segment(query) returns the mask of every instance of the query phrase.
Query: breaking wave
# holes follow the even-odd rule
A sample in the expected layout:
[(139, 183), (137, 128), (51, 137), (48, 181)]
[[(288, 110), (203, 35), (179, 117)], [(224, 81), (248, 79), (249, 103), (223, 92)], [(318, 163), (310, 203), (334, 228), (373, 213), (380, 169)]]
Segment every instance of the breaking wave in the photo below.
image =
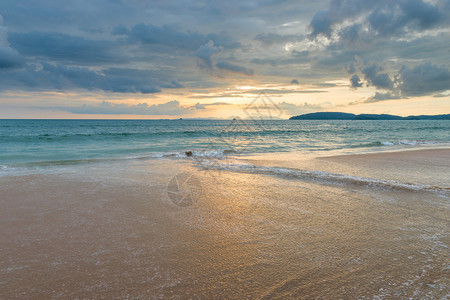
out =
[(417, 140), (398, 140), (394, 141), (377, 141), (368, 143), (364, 143), (355, 145), (352, 145), (351, 148), (367, 148), (374, 147), (393, 146), (409, 146), (430, 145), (435, 145), (450, 146), (450, 142), (441, 141), (437, 141)]
[(409, 183), (405, 183), (391, 180), (386, 180), (366, 177), (362, 177), (343, 174), (320, 171), (316, 171), (279, 167), (256, 166), (249, 163), (226, 163), (219, 161), (214, 161), (214, 162), (202, 165), (208, 168), (237, 172), (242, 172), (280, 176), (311, 181), (316, 181), (327, 184), (346, 184), (364, 187), (384, 189), (394, 190), (417, 191), (431, 191), (436, 192), (444, 196), (449, 197), (450, 195), (450, 189), (448, 188)]

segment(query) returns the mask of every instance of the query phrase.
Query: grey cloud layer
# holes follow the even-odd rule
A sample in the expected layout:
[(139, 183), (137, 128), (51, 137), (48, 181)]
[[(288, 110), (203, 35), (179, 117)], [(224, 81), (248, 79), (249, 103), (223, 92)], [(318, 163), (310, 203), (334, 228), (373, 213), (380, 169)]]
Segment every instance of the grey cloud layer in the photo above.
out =
[(2, 0), (0, 6), (0, 52), (0, 89), (82, 89), (124, 93), (157, 93), (169, 88), (212, 86), (226, 87), (228, 78), (250, 76), (255, 80), (262, 78), (288, 84), (320, 84), (324, 82), (349, 77), (349, 88), (358, 89), (371, 85), (379, 90), (372, 100), (381, 101), (394, 98), (433, 95), (449, 88), (450, 0), (427, 1), (423, 0), (319, 0), (312, 2), (287, 0), (173, 1), (134, 1), (80, 0), (70, 6), (57, 0), (25, 1)]
[(181, 84), (176, 81), (169, 79), (165, 79), (157, 73), (148, 70), (142, 71), (130, 69), (118, 68), (112, 68), (99, 72), (93, 71), (87, 68), (77, 67), (68, 67), (61, 65), (55, 65), (42, 62), (39, 69), (30, 67), (25, 69), (11, 71), (3, 73), (3, 77), (0, 83), (0, 87), (5, 89), (20, 88), (25, 88), (29, 90), (75, 90), (79, 89), (96, 90), (100, 90), (121, 93), (142, 93), (144, 94), (161, 92), (160, 88), (181, 88)]
[(89, 40), (82, 37), (52, 32), (29, 32), (27, 33), (14, 33), (10, 34), (8, 39), (12, 47), (16, 49), (24, 55), (32, 57), (44, 57), (49, 59), (66, 63), (79, 63), (100, 64), (110, 62), (126, 61), (126, 58), (120, 57), (117, 52), (119, 48), (117, 44), (111, 41), (103, 40)]
[(126, 36), (128, 41), (132, 43), (139, 43), (146, 44), (161, 45), (192, 50), (196, 50), (199, 46), (211, 41), (218, 47), (236, 48), (241, 45), (223, 32), (219, 34), (214, 33), (202, 34), (198, 32), (190, 32), (192, 31), (185, 32), (173, 26), (166, 25), (158, 26), (157, 25), (140, 23), (129, 29), (123, 26), (120, 26), (113, 29), (112, 34), (120, 36)]
[(216, 67), (220, 69), (225, 70), (236, 73), (240, 73), (245, 75), (252, 76), (254, 73), (255, 72), (251, 69), (244, 67), (232, 64), (228, 62), (224, 61), (223, 61), (216, 64)]

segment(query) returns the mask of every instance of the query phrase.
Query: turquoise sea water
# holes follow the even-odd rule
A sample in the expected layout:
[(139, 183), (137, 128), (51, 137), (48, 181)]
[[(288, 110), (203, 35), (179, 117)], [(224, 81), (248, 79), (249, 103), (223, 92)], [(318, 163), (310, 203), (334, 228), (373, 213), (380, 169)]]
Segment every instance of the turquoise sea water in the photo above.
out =
[(246, 154), (301, 151), (325, 153), (338, 150), (347, 151), (384, 151), (431, 147), (446, 147), (450, 145), (450, 121), (338, 121), (248, 120), (236, 120), (67, 120), (0, 120), (0, 164), (3, 169), (10, 167), (25, 165), (68, 164), (91, 160), (124, 159), (181, 156), (186, 151), (193, 151), (193, 156), (217, 156), (238, 153)]

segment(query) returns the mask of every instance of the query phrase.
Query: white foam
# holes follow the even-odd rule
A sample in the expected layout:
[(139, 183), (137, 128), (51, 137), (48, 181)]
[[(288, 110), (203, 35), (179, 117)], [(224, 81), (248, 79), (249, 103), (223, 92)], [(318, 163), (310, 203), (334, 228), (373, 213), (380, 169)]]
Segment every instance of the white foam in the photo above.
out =
[[(170, 158), (184, 158), (188, 157), (197, 158), (195, 157), (202, 158), (215, 158), (220, 159), (232, 154), (237, 154), (238, 152), (231, 150), (183, 150), (185, 151), (173, 152), (155, 152), (144, 155), (127, 156), (123, 159), (147, 159)], [(190, 151), (190, 155), (186, 154)], [(119, 158), (115, 159), (118, 160)]]
[(226, 163), (215, 160), (214, 164), (209, 164), (209, 168), (240, 172), (260, 173), (264, 174), (285, 176), (322, 182), (336, 184), (351, 184), (360, 186), (371, 187), (386, 189), (393, 189), (417, 191), (436, 191), (448, 197), (449, 189), (417, 184), (397, 182), (397, 181), (372, 178), (355, 176), (343, 174), (320, 171), (315, 171), (277, 167), (256, 166), (249, 163)]
[(399, 140), (395, 141), (389, 141), (381, 142), (382, 145), (387, 146), (404, 145), (408, 145), (412, 146), (417, 145), (427, 145), (446, 144), (450, 144), (447, 142), (439, 141), (435, 141), (417, 140)]

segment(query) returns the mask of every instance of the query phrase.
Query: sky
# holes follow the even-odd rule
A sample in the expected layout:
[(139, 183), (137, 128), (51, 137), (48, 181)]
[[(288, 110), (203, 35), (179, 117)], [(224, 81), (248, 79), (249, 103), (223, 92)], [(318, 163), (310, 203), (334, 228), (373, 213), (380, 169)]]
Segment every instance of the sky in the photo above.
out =
[(401, 115), (434, 114), (450, 113), (450, 0), (317, 0), (313, 1), (267, 0), (164, 0), (38, 0), (1, 0), (0, 5), (0, 118), (148, 119), (181, 118), (221, 118), (263, 116), (279, 118), (320, 111), (337, 111), (355, 113), (384, 113)]

